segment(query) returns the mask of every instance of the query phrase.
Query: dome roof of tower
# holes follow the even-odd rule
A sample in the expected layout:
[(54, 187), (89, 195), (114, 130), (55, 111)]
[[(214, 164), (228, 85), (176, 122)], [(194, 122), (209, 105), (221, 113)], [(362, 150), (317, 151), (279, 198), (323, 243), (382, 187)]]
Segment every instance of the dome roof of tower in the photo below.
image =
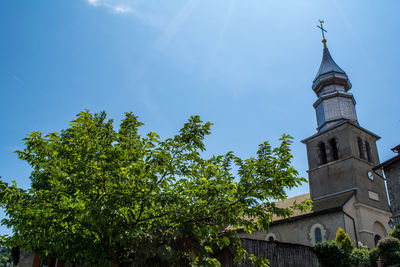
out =
[(348, 77), (344, 71), (339, 67), (333, 59), (327, 47), (323, 48), (323, 55), (321, 64), (318, 72), (313, 82), (312, 88), (317, 94), (324, 86), (332, 84), (340, 84), (344, 86), (346, 91), (350, 89), (352, 85), (351, 84)]

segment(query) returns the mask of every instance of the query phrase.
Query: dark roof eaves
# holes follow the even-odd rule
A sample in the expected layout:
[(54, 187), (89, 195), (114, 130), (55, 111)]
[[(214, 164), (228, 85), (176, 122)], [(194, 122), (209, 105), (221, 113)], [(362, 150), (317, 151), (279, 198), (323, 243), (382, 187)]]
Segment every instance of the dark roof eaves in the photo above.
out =
[(356, 124), (349, 120), (346, 120), (342, 122), (335, 125), (334, 126), (324, 130), (320, 132), (318, 132), (311, 136), (300, 141), (305, 144), (307, 141), (325, 133), (333, 129), (340, 127), (340, 126), (345, 124), (348, 123), (368, 133), (373, 136), (374, 136), (378, 141), (381, 137), (362, 127)]
[(397, 155), (387, 160), (372, 168), (373, 171), (374, 169), (374, 171), (378, 169), (384, 168), (393, 163), (398, 161), (399, 159), (400, 161), (400, 154), (398, 155)]
[(342, 211), (343, 210), (343, 206), (338, 206), (340, 207), (336, 207), (328, 209), (318, 211), (296, 216), (283, 219), (271, 222), (270, 226), (299, 220), (314, 216), (326, 214), (335, 212)]
[(244, 239), (253, 241), (257, 241), (269, 243), (275, 243), (283, 245), (293, 245), (305, 247), (310, 248), (312, 247), (306, 245), (295, 243), (284, 242), (275, 240), (271, 242), (272, 241), (263, 240), (259, 239), (255, 239), (243, 237), (240, 237), (240, 239)]
[(357, 190), (358, 189), (353, 189), (352, 193), (348, 196), (348, 197), (343, 203), (341, 206), (343, 208), (346, 203), (356, 194)]
[(302, 140), (300, 141), (303, 143), (307, 143), (305, 142), (316, 137), (323, 134), (329, 130), (335, 129), (336, 128), (346, 123), (346, 122), (350, 122), (347, 120), (344, 121), (332, 127), (316, 133), (309, 137)]

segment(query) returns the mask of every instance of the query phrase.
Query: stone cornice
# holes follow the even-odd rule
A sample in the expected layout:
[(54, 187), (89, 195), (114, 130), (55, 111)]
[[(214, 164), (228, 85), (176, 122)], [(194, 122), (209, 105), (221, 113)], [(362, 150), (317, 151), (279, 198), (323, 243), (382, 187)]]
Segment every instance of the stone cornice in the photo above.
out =
[(357, 232), (362, 233), (366, 233), (370, 234), (375, 235), (375, 232), (365, 229), (361, 229)]
[(391, 216), (392, 216), (392, 213), (376, 208), (370, 206), (363, 203), (355, 203), (354, 206), (357, 207), (361, 207), (372, 210), (376, 212), (379, 212), (386, 215)]

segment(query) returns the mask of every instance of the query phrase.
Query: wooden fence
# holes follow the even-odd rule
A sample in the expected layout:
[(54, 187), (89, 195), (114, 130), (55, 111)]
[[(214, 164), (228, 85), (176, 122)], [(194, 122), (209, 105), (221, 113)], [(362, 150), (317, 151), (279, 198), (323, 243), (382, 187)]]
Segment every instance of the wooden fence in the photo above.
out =
[[(305, 266), (310, 267), (317, 267), (319, 266), (317, 258), (311, 247), (302, 245), (278, 242), (278, 241), (271, 242), (241, 238), (242, 246), (249, 254), (253, 254), (256, 256), (263, 255), (270, 260), (270, 267), (301, 267)], [(220, 260), (222, 267), (248, 267), (253, 266), (250, 260), (246, 260), (239, 264), (233, 264), (233, 255), (229, 249), (225, 249), (221, 254)]]

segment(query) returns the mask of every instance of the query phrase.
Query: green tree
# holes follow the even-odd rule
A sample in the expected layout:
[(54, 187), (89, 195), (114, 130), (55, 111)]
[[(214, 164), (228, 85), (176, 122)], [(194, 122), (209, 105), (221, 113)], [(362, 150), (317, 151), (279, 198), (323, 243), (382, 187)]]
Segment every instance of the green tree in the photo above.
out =
[(377, 262), (379, 258), (379, 257), (378, 253), (377, 248), (374, 248), (369, 251), (369, 265), (372, 267), (377, 267)]
[(314, 249), (319, 261), (321, 267), (332, 267), (336, 266), (345, 267), (349, 266), (353, 263), (354, 264), (364, 264), (368, 259), (368, 254), (365, 249), (355, 250), (352, 242), (347, 234), (343, 229), (339, 227), (336, 233), (335, 239), (330, 242), (326, 241), (324, 242), (315, 244)]
[(9, 248), (4, 246), (0, 246), (0, 267), (2, 267), (6, 266), (7, 262), (11, 262), (11, 252)]
[(379, 256), (384, 262), (386, 267), (387, 266), (398, 265), (400, 264), (400, 241), (396, 238), (389, 236), (379, 241), (376, 249)]
[(347, 253), (343, 250), (343, 248), (333, 241), (330, 242), (326, 241), (319, 243), (315, 244), (314, 248), (314, 252), (315, 252), (318, 258), (319, 263), (321, 267), (350, 267), (349, 257)]
[(367, 247), (362, 247), (362, 246), (360, 247), (355, 247), (352, 251), (350, 256), (351, 262), (352, 264), (356, 266), (361, 265), (368, 265), (370, 262), (370, 253)]
[(399, 226), (395, 226), (392, 232), (389, 233), (389, 235), (400, 240), (400, 228)]
[(39, 132), (32, 132), (25, 140), (25, 149), (17, 152), (19, 158), (29, 163), (33, 169), (31, 176), (31, 189), (25, 190), (18, 188), (16, 184), (0, 183), (0, 203), (8, 215), (1, 223), (13, 229), (13, 237), (6, 237), (8, 245), (19, 245), (21, 249), (42, 253), (47, 257), (56, 257), (95, 266), (114, 266), (127, 261), (140, 265), (219, 265), (214, 252), (229, 245), (235, 252), (235, 259), (239, 261), (248, 256), (260, 265), (265, 265), (266, 261), (258, 260), (244, 251), (236, 234), (239, 228), (247, 232), (267, 229), (274, 213), (283, 217), (291, 215), (294, 209), (306, 209), (311, 205), (308, 201), (283, 209), (276, 207), (273, 201), (287, 198), (285, 190), (295, 187), (305, 181), (290, 164), (292, 156), (290, 152), (291, 137), (283, 135), (279, 146), (273, 149), (267, 141), (259, 145), (256, 157), (241, 159), (231, 152), (206, 159), (200, 153), (205, 150), (204, 139), (210, 132), (211, 122), (203, 123), (198, 116), (191, 117), (175, 137), (162, 140), (154, 131), (142, 136), (138, 130), (143, 124), (131, 113), (126, 113), (118, 130), (114, 130), (112, 120), (108, 120), (105, 113), (93, 114), (86, 111), (79, 113), (67, 129), (44, 136)]
[(354, 247), (352, 242), (346, 232), (340, 227), (339, 227), (336, 234), (335, 241), (346, 253), (346, 254), (350, 254), (352, 252), (353, 248)]

